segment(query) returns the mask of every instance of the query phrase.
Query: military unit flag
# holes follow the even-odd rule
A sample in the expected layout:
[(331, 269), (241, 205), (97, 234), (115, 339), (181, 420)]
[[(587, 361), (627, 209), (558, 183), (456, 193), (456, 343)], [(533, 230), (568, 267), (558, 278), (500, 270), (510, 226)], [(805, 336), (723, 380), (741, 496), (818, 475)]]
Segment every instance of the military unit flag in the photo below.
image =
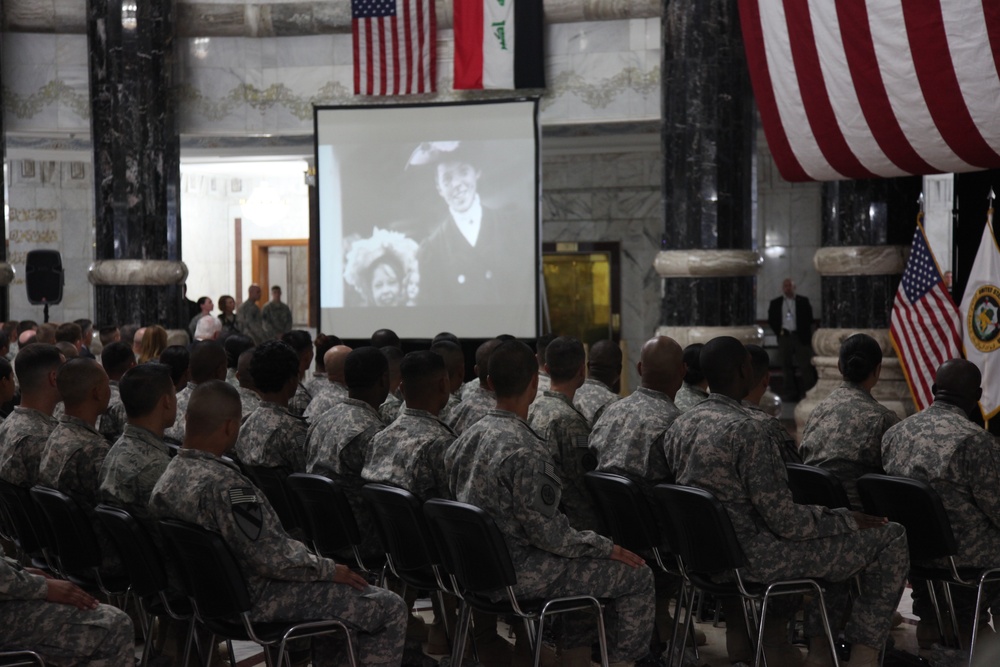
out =
[(454, 34), (455, 40), (454, 89), (499, 89), (544, 88), (543, 3), (539, 0), (454, 0)]
[(993, 211), (991, 194), (991, 203), (982, 237), (965, 290), (961, 305), (961, 314), (963, 326), (963, 343), (966, 359), (976, 364), (982, 374), (982, 384), (983, 394), (980, 400), (980, 406), (985, 419), (989, 420), (1000, 411), (1000, 329), (1000, 254), (992, 225)]
[(959, 356), (960, 330), (959, 313), (946, 287), (940, 270), (926, 239), (920, 213), (912, 245), (912, 249), (894, 301), (891, 315), (890, 338), (902, 366), (914, 401), (918, 409), (922, 410), (933, 402), (932, 387), (937, 369), (943, 362)]
[(436, 90), (436, 21), (434, 0), (351, 0), (354, 62), (354, 91), (356, 95), (397, 95), (430, 93)]

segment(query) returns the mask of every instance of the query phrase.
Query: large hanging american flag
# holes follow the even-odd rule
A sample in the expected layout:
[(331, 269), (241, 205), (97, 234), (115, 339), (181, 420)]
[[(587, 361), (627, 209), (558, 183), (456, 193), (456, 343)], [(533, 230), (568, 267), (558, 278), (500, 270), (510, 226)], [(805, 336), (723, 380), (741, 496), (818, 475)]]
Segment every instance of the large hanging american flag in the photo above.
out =
[(434, 92), (436, 88), (436, 20), (434, 0), (352, 0), (352, 18), (354, 65), (354, 91), (356, 95), (402, 95)]
[(961, 357), (961, 328), (959, 312), (944, 282), (943, 277), (928, 244), (922, 225), (922, 214), (919, 215), (911, 252), (895, 298), (891, 315), (890, 337), (908, 382), (911, 393), (919, 411), (933, 403), (932, 387), (937, 369), (944, 361)]
[(935, 173), (962, 172), (1000, 167), (1000, 1), (988, 0), (739, 0), (741, 22), (750, 74), (767, 141), (782, 176), (789, 181), (854, 179)]

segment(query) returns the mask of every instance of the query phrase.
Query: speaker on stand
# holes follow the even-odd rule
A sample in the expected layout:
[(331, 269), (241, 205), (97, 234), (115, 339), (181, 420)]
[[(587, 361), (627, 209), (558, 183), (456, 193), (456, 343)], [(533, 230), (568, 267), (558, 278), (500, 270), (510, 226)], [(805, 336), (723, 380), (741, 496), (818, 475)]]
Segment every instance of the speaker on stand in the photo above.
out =
[(33, 305), (44, 305), (44, 322), (49, 322), (49, 315), (48, 308), (50, 304), (59, 304), (62, 300), (64, 280), (64, 272), (59, 251), (53, 250), (32, 250), (27, 253), (25, 267), (25, 282), (28, 301)]

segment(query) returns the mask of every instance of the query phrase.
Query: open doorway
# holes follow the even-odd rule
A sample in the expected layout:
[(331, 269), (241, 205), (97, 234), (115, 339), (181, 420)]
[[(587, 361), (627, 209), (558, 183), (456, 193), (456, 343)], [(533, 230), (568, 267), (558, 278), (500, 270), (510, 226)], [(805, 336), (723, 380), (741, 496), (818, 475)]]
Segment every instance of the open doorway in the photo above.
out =
[(312, 326), (309, 293), (310, 266), (308, 248), (308, 239), (256, 239), (251, 242), (251, 273), (254, 282), (262, 286), (262, 301), (270, 298), (270, 287), (279, 286), (282, 290), (282, 298), (291, 310), (293, 318), (293, 327), (300, 328)]

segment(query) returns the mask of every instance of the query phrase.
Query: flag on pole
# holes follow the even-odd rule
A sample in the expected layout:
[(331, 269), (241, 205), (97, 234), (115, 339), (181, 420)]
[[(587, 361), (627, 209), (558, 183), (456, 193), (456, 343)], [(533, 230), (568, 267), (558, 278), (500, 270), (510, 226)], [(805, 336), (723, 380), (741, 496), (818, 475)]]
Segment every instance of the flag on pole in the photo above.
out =
[(436, 90), (436, 21), (434, 0), (351, 0), (354, 61), (354, 91), (356, 95), (397, 95), (431, 93)]
[(890, 338), (907, 380), (914, 401), (919, 411), (933, 403), (933, 394), (931, 390), (938, 367), (947, 360), (959, 357), (961, 324), (958, 310), (946, 287), (943, 277), (927, 241), (922, 224), (923, 213), (919, 213), (910, 255), (895, 298), (891, 315)]
[(453, 21), (455, 42), (454, 73), (454, 89), (497, 89), (544, 88), (543, 3), (539, 0), (455, 0)]
[(961, 304), (961, 312), (963, 323), (963, 344), (967, 360), (976, 364), (982, 373), (983, 395), (979, 401), (985, 419), (992, 419), (1000, 410), (1000, 337), (1000, 254), (992, 226), (993, 210), (993, 193), (991, 192), (987, 221)]

